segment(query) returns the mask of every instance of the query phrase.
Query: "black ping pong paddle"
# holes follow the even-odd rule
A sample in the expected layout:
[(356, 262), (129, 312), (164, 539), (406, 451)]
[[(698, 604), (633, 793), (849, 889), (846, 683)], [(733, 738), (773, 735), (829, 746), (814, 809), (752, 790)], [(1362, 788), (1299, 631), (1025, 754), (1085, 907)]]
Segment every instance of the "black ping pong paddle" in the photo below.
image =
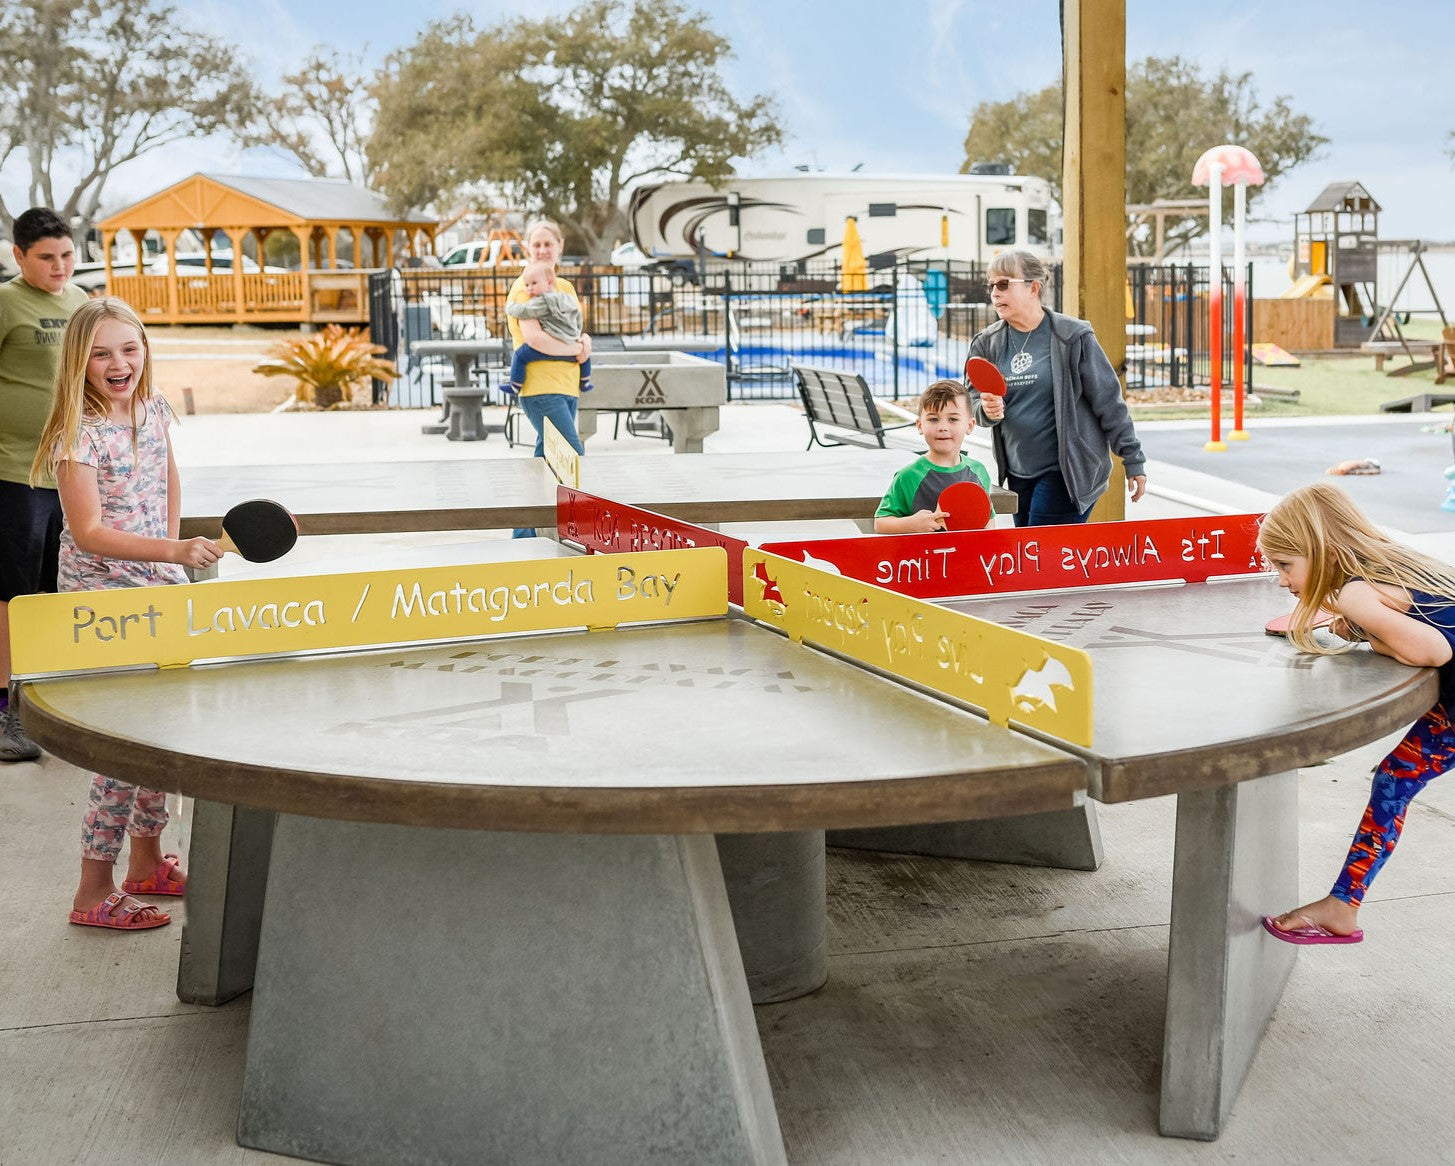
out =
[(1003, 375), (994, 363), (982, 357), (970, 356), (965, 363), (965, 378), (969, 385), (982, 394), (988, 394), (1002, 397), (1006, 394), (1007, 386)]
[[(1281, 636), (1287, 636), (1292, 612), (1272, 618), (1265, 625), (1265, 632), (1270, 635)], [(1334, 618), (1333, 614), (1321, 609), (1315, 617), (1312, 628), (1326, 627)]]
[(223, 553), (234, 552), (251, 562), (272, 562), (292, 549), (298, 539), (298, 529), (295, 517), (279, 503), (264, 499), (254, 499), (237, 504), (228, 511), (222, 520), (223, 534), (217, 541)]
[(993, 516), (993, 508), (988, 494), (982, 486), (972, 481), (961, 481), (947, 487), (939, 494), (936, 508), (946, 513), (945, 525), (947, 530), (972, 530), (985, 528)]

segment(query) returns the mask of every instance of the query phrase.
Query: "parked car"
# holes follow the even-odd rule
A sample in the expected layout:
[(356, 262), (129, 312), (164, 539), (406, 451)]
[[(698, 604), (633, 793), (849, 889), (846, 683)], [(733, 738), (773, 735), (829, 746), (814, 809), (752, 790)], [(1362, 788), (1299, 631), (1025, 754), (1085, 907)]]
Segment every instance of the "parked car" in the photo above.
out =
[[(178, 274), (191, 274), (206, 273), (207, 259), (205, 252), (181, 252), (176, 255)], [(233, 260), (231, 250), (212, 252), (212, 272), (231, 272)], [(289, 269), (272, 265), (261, 267), (246, 254), (241, 260), (244, 273), (286, 273)], [(169, 256), (161, 254), (145, 262), (144, 269), (147, 274), (166, 274), (170, 268)]]
[(469, 268), (490, 267), (522, 264), (525, 260), (523, 252), (515, 242), (497, 238), (469, 240), (454, 247), (440, 259), (440, 266), (447, 268), (456, 267)]

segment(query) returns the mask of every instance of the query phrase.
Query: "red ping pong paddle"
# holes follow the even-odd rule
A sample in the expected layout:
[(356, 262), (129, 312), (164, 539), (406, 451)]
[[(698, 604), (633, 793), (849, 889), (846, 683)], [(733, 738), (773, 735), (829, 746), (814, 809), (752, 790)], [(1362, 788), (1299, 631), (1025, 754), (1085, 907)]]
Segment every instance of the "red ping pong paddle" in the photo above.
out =
[(987, 491), (975, 481), (961, 481), (946, 487), (940, 494), (937, 501), (937, 508), (946, 513), (945, 525), (947, 530), (972, 530), (985, 528), (993, 516), (993, 508)]
[(965, 363), (965, 380), (979, 393), (1003, 397), (1008, 389), (1003, 375), (994, 363), (982, 357), (970, 356)]
[[(1272, 618), (1265, 625), (1265, 632), (1270, 635), (1281, 636), (1287, 636), (1292, 612)], [(1321, 609), (1316, 616), (1312, 628), (1326, 627), (1333, 619), (1334, 615)]]
[(234, 552), (251, 562), (272, 562), (291, 550), (298, 538), (298, 529), (295, 517), (279, 503), (264, 499), (254, 499), (237, 504), (228, 511), (222, 520), (223, 534), (217, 541), (223, 553)]

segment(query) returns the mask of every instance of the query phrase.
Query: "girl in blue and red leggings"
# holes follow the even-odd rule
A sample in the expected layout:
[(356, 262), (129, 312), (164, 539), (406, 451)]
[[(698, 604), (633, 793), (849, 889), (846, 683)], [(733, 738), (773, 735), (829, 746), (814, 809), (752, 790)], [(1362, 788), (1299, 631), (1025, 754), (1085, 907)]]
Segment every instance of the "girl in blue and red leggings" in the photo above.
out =
[[(1342, 869), (1329, 896), (1263, 922), (1266, 931), (1282, 941), (1302, 944), (1359, 942), (1358, 911), (1369, 886), (1396, 846), (1410, 802), (1429, 781), (1455, 766), (1455, 729), (1447, 712), (1455, 709), (1455, 569), (1384, 537), (1341, 489), (1321, 482), (1290, 494), (1265, 516), (1259, 531), (1259, 548), (1278, 573), (1279, 583), (1299, 600), (1290, 620), (1289, 637), (1302, 651), (1333, 655), (1366, 641), (1374, 651), (1413, 666), (1439, 668), (1440, 697), (1375, 770), (1370, 798)], [(1329, 630), (1348, 642), (1334, 645), (1314, 640), (1313, 629), (1320, 607), (1336, 614)]]

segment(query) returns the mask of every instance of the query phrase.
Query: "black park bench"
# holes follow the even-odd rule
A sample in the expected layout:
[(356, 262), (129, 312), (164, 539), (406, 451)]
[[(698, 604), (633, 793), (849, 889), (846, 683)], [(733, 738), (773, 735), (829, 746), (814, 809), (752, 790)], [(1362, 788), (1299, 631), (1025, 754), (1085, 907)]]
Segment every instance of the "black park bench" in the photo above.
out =
[[(915, 425), (913, 420), (889, 425), (885, 424), (865, 380), (861, 375), (796, 364), (790, 366), (810, 427), (809, 449), (816, 443), (826, 447), (848, 444), (869, 448), (886, 448), (885, 433)], [(848, 433), (833, 433), (825, 436), (818, 431), (821, 425), (862, 435), (853, 437)]]

